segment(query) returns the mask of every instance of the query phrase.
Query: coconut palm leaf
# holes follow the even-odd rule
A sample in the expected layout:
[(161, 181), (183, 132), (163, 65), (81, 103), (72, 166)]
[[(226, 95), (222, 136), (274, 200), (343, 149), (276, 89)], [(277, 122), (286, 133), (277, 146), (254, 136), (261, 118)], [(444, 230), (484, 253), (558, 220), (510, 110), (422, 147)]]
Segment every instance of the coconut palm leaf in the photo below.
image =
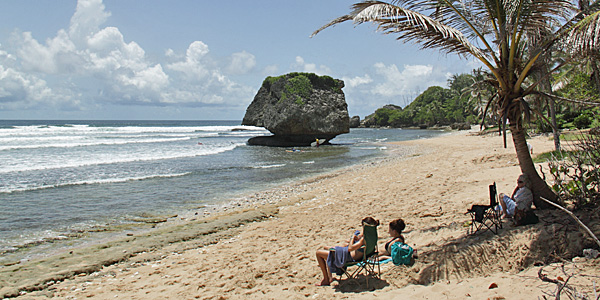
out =
[(538, 93), (543, 95), (544, 96), (558, 100), (566, 102), (576, 103), (581, 105), (588, 106), (600, 107), (600, 103), (592, 101), (592, 99), (580, 100), (571, 99), (558, 96), (553, 94), (538, 92)]
[(498, 96), (498, 93), (494, 93), (489, 99), (487, 102), (487, 103), (483, 112), (482, 120), (480, 126), (480, 128), (483, 128), (483, 126), (485, 123), (485, 119), (487, 115), (488, 110), (491, 104), (492, 104), (495, 97)]
[(592, 1), (592, 3), (588, 0), (579, 0), (579, 10), (575, 12), (575, 13), (567, 22), (563, 23), (561, 27), (556, 32), (557, 36), (563, 36), (568, 35), (573, 28), (575, 26), (584, 19), (594, 13), (600, 10), (600, 0)]
[(579, 56), (586, 56), (592, 54), (597, 55), (600, 48), (600, 10), (584, 18), (574, 26), (567, 36), (567, 42), (570, 46), (570, 53)]
[(340, 23), (352, 20), (356, 25), (369, 22), (378, 24), (378, 30), (386, 34), (398, 34), (397, 39), (409, 42), (414, 42), (421, 45), (423, 49), (432, 48), (436, 48), (448, 53), (453, 53), (465, 56), (472, 55), (481, 59), (485, 59), (484, 51), (474, 45), (458, 30), (426, 15), (422, 13), (388, 3), (376, 1), (365, 1), (353, 5), (353, 11), (349, 14), (338, 18), (323, 26), (314, 32), (311, 36), (318, 34), (322, 30)]

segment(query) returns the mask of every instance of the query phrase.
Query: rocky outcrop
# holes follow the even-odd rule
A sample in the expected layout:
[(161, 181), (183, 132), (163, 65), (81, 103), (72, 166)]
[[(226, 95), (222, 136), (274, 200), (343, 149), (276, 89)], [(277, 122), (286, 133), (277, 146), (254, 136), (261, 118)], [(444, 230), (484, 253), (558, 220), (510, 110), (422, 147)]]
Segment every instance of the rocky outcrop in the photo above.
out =
[[(377, 123), (376, 117), (376, 112), (365, 117), (361, 123), (360, 122), (360, 127), (370, 128), (371, 127), (381, 127), (382, 125)], [(394, 110), (402, 110), (402, 107), (392, 104), (389, 104), (385, 105), (381, 108), (379, 109)], [(390, 124), (383, 124), (383, 126), (387, 126)]]
[(310, 73), (292, 73), (276, 77), (267, 77), (252, 102), (247, 109), (241, 125), (264, 127), (274, 135), (251, 138), (248, 143), (254, 145), (281, 146), (308, 146), (318, 138), (321, 144), (326, 143), (337, 135), (349, 132), (349, 117), (344, 94), (342, 90), (344, 84), (343, 80), (334, 79), (328, 76), (320, 76)]
[(354, 116), (350, 118), (349, 127), (352, 128), (358, 128), (360, 125), (361, 119), (360, 121), (360, 116)]
[(450, 128), (454, 130), (470, 130), (471, 128), (471, 124), (469, 123), (455, 123), (450, 125)]

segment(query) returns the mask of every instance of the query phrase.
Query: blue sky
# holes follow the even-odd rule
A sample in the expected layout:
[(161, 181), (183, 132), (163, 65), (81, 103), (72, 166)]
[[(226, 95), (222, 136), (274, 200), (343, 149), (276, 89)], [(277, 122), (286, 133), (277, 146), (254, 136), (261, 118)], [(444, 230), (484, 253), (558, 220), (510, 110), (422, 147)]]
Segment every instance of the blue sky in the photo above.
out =
[(347, 13), (354, 1), (320, 0), (195, 1), (189, 0), (83, 0), (79, 1), (53, 0), (2, 1), (0, 12), (0, 119), (159, 119), (168, 120), (240, 120), (265, 78), (292, 72), (312, 72), (344, 80), (344, 91), (350, 115), (358, 115), (362, 118), (385, 104), (407, 105), (418, 93), (433, 85), (445, 86), (449, 75), (469, 72), (478, 67), (478, 63), (432, 50), (422, 50), (417, 46), (396, 41), (394, 36), (377, 33), (374, 25), (364, 24), (356, 27), (350, 23), (337, 25), (309, 38), (312, 32), (333, 19)]

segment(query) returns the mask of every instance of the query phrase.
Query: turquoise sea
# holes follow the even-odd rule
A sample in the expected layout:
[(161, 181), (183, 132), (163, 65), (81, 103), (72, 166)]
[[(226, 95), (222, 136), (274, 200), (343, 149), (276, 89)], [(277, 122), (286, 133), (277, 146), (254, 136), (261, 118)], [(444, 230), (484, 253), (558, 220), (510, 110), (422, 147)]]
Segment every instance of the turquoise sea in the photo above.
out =
[(0, 262), (17, 259), (30, 259), (32, 255), (40, 255), (62, 240), (76, 240), (78, 236), (93, 238), (96, 233), (123, 225), (134, 225), (140, 218), (157, 217), (188, 213), (221, 205), (240, 195), (255, 192), (311, 176), (360, 163), (386, 155), (389, 142), (433, 137), (444, 133), (443, 131), (394, 129), (355, 129), (332, 140), (333, 145), (314, 148), (274, 148), (246, 145), (247, 139), (254, 136), (271, 134), (262, 128), (239, 125), (240, 121), (32, 121), (0, 120)]

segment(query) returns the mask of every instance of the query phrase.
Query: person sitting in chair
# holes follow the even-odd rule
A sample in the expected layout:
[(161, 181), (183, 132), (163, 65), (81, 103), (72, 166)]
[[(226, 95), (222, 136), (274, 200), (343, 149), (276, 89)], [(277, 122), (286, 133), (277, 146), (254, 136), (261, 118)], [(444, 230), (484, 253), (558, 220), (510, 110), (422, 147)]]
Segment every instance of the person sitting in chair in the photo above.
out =
[[(363, 236), (358, 229), (354, 233), (348, 242), (344, 243), (341, 247), (347, 247), (348, 253), (344, 253), (348, 259), (355, 261), (362, 259), (364, 248), (360, 248), (365, 245), (365, 240)], [(329, 269), (327, 262), (328, 262), (328, 257), (331, 253), (330, 249), (339, 247), (326, 246), (316, 251), (316, 257), (324, 278), (318, 286), (326, 286), (330, 285), (333, 280), (332, 274)], [(367, 217), (362, 220), (362, 225), (366, 224), (374, 226), (379, 226), (379, 221), (371, 217)]]
[(533, 196), (532, 192), (530, 188), (530, 182), (528, 176), (525, 174), (521, 174), (517, 180), (517, 186), (513, 192), (512, 196), (505, 195), (504, 193), (499, 193), (499, 201), (503, 218), (509, 217), (513, 217), (517, 211), (525, 211), (530, 210), (533, 202)]
[(388, 232), (391, 238), (383, 247), (378, 247), (379, 261), (391, 258), (391, 245), (397, 242), (405, 243), (405, 240), (401, 232), (405, 229), (405, 222), (401, 219), (397, 219), (390, 222)]

